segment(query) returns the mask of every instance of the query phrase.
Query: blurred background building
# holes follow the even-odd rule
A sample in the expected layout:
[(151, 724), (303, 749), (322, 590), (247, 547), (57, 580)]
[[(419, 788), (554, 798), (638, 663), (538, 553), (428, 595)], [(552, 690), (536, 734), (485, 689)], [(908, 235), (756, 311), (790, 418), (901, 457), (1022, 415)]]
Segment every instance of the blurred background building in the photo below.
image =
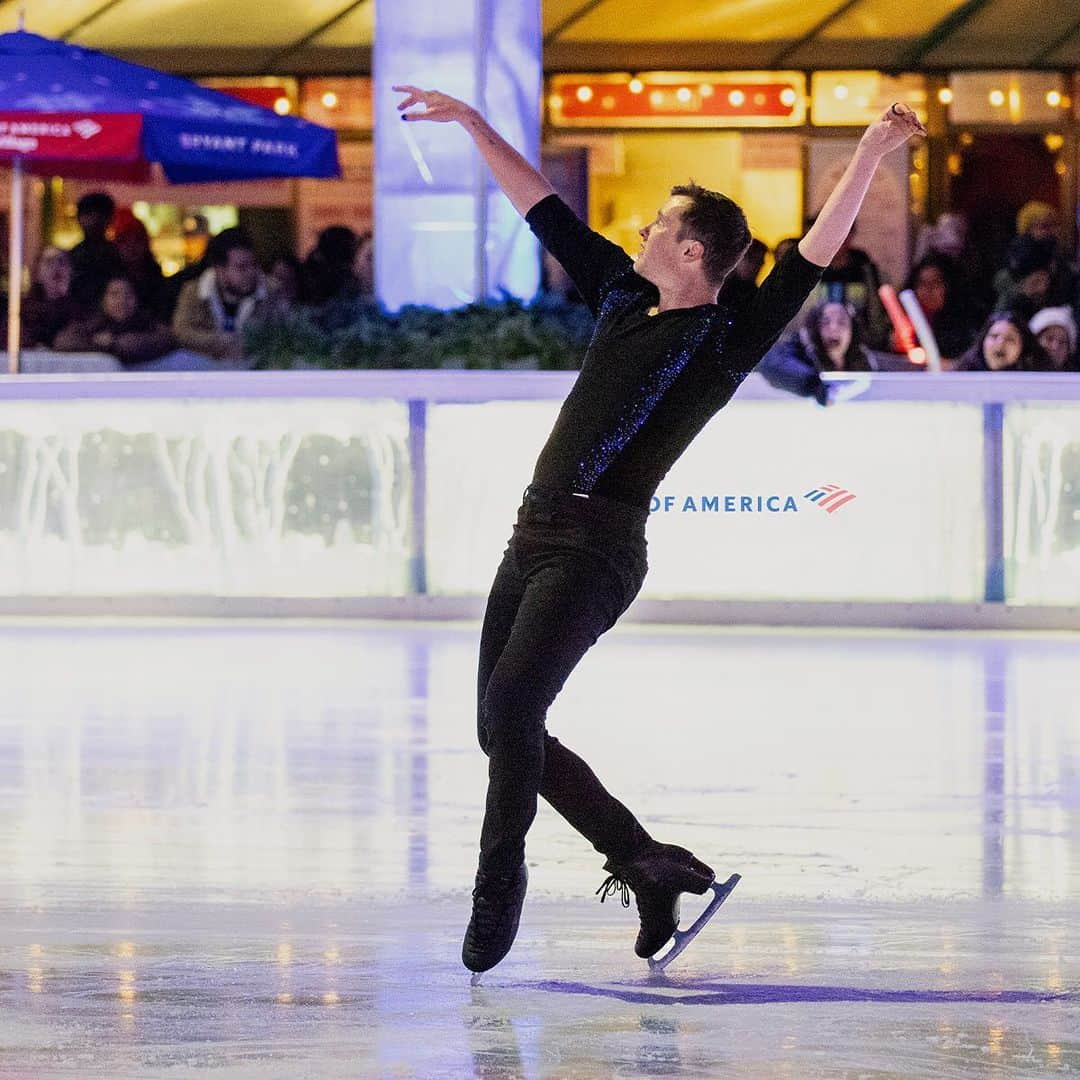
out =
[[(913, 6), (890, 0), (758, 0), (749, 14), (745, 5), (687, 0), (544, 0), (544, 167), (567, 199), (600, 231), (628, 247), (671, 183), (693, 178), (726, 191), (746, 207), (754, 233), (769, 245), (799, 233), (829, 191), (863, 125), (888, 103), (901, 98), (917, 107), (932, 131), (928, 143), (886, 162), (858, 224), (858, 243), (896, 283), (912, 262), (919, 226), (947, 209), (963, 212), (988, 265), (999, 265), (1022, 205), (1036, 198), (1057, 208), (1067, 251), (1075, 251), (1080, 114), (1080, 13), (1073, 4), (1045, 0), (1021, 6), (1012, 0), (932, 0)], [(375, 25), (374, 0), (281, 0), (271, 5), (244, 0), (67, 0), (62, 4), (28, 3), (27, 29), (197, 78), (238, 97), (332, 126), (340, 133), (343, 179), (170, 187), (162, 178), (138, 185), (109, 184), (121, 214), (141, 218), (166, 275), (200, 258), (210, 234), (240, 223), (252, 233), (265, 260), (281, 247), (307, 252), (322, 228), (344, 221), (360, 232), (373, 222), (372, 54)], [(80, 195), (102, 185), (87, 181), (38, 180), (30, 196), (30, 249), (52, 242), (68, 248), (80, 238), (73, 208)], [(15, 4), (0, 7), (0, 31), (15, 28)]]

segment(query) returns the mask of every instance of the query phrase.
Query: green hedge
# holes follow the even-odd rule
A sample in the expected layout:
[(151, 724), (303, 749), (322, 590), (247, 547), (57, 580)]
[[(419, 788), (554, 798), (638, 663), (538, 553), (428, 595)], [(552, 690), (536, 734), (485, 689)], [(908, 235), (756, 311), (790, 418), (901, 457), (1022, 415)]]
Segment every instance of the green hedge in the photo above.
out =
[(499, 301), (475, 304), (449, 311), (410, 305), (391, 315), (370, 301), (350, 300), (315, 313), (301, 309), (248, 327), (245, 335), (248, 353), (258, 369), (323, 368), (330, 369), (436, 369), (440, 368), (574, 370), (580, 367), (593, 327), (592, 317), (584, 306), (541, 296), (527, 306), (509, 296)]

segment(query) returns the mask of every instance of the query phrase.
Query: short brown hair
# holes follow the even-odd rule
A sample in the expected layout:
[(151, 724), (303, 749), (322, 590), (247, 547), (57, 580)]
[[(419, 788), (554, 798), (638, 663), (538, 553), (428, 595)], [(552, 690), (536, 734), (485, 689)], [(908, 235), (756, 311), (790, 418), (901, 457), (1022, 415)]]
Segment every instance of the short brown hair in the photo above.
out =
[(751, 244), (752, 237), (744, 212), (733, 200), (723, 194), (703, 188), (691, 180), (689, 184), (673, 186), (671, 196), (686, 196), (692, 203), (683, 210), (681, 218), (680, 238), (687, 236), (703, 244), (704, 250), (704, 269), (710, 282), (720, 286)]

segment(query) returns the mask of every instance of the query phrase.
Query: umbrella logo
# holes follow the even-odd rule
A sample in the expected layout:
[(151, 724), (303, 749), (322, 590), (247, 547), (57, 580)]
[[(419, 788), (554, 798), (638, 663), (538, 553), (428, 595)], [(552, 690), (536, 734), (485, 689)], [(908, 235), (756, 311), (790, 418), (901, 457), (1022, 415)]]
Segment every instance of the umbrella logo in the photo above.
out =
[(91, 119), (85, 118), (72, 124), (72, 128), (79, 136), (85, 140), (91, 139), (103, 130), (102, 126)]

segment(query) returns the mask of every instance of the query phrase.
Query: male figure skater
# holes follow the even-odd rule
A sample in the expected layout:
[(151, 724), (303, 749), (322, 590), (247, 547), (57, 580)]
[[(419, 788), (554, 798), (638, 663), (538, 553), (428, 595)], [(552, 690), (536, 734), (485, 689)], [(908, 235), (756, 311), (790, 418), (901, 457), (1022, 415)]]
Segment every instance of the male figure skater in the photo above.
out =
[(881, 157), (925, 129), (911, 109), (896, 103), (867, 128), (847, 169), (808, 233), (777, 263), (747, 308), (736, 314), (717, 304), (719, 290), (752, 241), (744, 213), (731, 199), (692, 183), (675, 187), (653, 221), (640, 231), (642, 247), (634, 259), (581, 222), (542, 176), (470, 106), (441, 92), (401, 85), (403, 121), (458, 122), (469, 132), (502, 189), (542, 243), (566, 269), (597, 319), (582, 368), (540, 455), (488, 598), (479, 649), (477, 737), (489, 760), (489, 780), (471, 914), (461, 958), (472, 972), (487, 971), (507, 955), (516, 934), (526, 889), (525, 838), (541, 795), (606, 857), (602, 899), (615, 890), (634, 892), (641, 921), (635, 954), (650, 958), (676, 933), (681, 892), (705, 893), (716, 877), (712, 869), (681, 847), (655, 841), (627, 808), (606, 790), (586, 763), (545, 730), (546, 711), (583, 655), (632, 603), (647, 572), (645, 527), (652, 495), (667, 471), (705, 424), (728, 400), (796, 313), (850, 231)]

